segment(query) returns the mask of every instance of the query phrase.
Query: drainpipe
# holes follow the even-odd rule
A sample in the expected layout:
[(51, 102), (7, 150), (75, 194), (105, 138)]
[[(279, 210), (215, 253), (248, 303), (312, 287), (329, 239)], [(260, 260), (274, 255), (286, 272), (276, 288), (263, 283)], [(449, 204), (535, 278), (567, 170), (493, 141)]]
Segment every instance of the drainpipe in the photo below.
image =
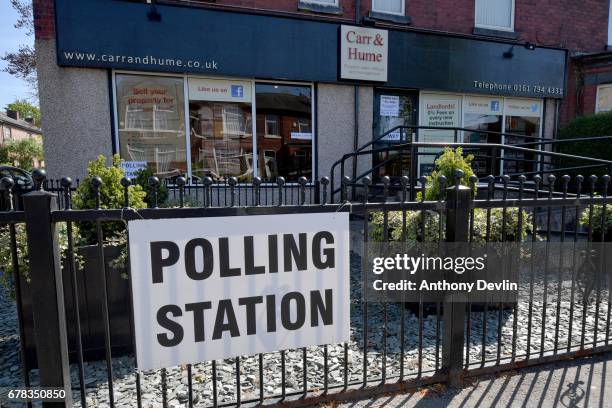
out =
[[(353, 151), (356, 152), (359, 147), (359, 85), (355, 84), (354, 87), (354, 134)], [(355, 23), (360, 25), (361, 19), (361, 0), (356, 0), (355, 7)], [(357, 158), (355, 155), (353, 158), (352, 175), (353, 180), (357, 177)], [(352, 199), (355, 200), (355, 188), (353, 185), (352, 190)]]

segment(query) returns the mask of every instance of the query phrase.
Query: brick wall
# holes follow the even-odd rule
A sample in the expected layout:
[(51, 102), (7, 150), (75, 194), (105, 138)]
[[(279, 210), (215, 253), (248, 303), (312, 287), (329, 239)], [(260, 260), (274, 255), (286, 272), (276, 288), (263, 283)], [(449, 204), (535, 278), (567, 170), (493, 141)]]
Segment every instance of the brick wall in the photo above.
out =
[[(520, 40), (542, 45), (565, 47), (573, 51), (587, 52), (604, 51), (607, 41), (607, 33), (609, 5), (608, 0), (515, 0), (515, 32)], [(405, 0), (406, 14), (412, 21), (411, 27), (467, 34), (472, 34), (474, 26), (475, 0)], [(298, 13), (298, 0), (217, 0), (215, 4), (267, 9)], [(341, 18), (354, 20), (354, 0), (339, 0), (343, 11)], [(361, 0), (361, 14), (365, 16), (371, 10), (372, 0)], [(332, 14), (325, 17), (334, 17)]]
[[(515, 0), (515, 31), (519, 40), (531, 42), (537, 44), (565, 47), (573, 51), (587, 52), (604, 51), (607, 41), (607, 33), (609, 5), (608, 0)], [(467, 34), (472, 33), (474, 26), (475, 0), (406, 0), (406, 15), (412, 19), (411, 27)], [(263, 9), (322, 16), (352, 21), (355, 17), (355, 0), (340, 0), (342, 14), (338, 16), (331, 14), (320, 14), (298, 10), (298, 0), (217, 0), (213, 4)], [(33, 0), (37, 39), (51, 39), (54, 34), (53, 0)], [(361, 14), (366, 16), (371, 9), (372, 0), (361, 0)]]
[(33, 0), (34, 23), (35, 29), (35, 39), (47, 40), (55, 38), (54, 5), (53, 0)]

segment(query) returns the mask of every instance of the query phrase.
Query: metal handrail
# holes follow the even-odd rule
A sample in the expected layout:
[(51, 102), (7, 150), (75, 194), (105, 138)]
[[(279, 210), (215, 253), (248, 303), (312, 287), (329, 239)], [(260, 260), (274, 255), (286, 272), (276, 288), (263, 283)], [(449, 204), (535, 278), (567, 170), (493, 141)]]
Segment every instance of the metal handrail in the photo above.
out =
[[(479, 130), (460, 127), (447, 127), (433, 126), (411, 125), (399, 125), (388, 130), (377, 137), (359, 147), (354, 153), (360, 152), (376, 143), (381, 141), (386, 137), (391, 134), (398, 131), (400, 132), (400, 142), (402, 142), (404, 138), (404, 134), (412, 136), (412, 132), (416, 130), (416, 138), (415, 142), (418, 142), (418, 130), (435, 130), (450, 131), (454, 132), (454, 139), (456, 143), (459, 132), (473, 132), (482, 134), (495, 135), (509, 137), (516, 137), (541, 141), (549, 140), (542, 137), (511, 133), (486, 130)], [(331, 191), (334, 191), (334, 173), (337, 166), (342, 164), (341, 171), (341, 180), (344, 175), (344, 163), (346, 159), (343, 157), (332, 164), (330, 172), (331, 183)], [(532, 143), (539, 144), (539, 142), (530, 142)], [(393, 144), (397, 146), (398, 142)]]
[[(532, 149), (515, 145), (507, 145), (496, 143), (466, 143), (458, 142), (450, 143), (428, 142), (407, 142), (389, 146), (385, 146), (378, 148), (358, 151), (345, 154), (342, 157), (337, 163), (343, 163), (349, 158), (356, 158), (360, 156), (393, 151), (400, 151), (411, 150), (411, 157), (414, 163), (414, 157), (420, 154), (417, 149), (420, 148), (433, 148), (458, 147), (488, 149), (497, 148), (503, 151), (507, 150), (558, 158), (568, 158), (587, 162), (596, 163), (591, 166), (584, 166), (589, 168), (602, 166), (612, 167), (612, 161), (601, 159), (543, 150)], [(403, 156), (398, 154), (369, 169), (350, 181), (354, 184), (385, 164), (389, 163)], [(330, 191), (333, 196), (341, 191), (341, 187), (334, 189), (334, 166), (332, 166), (331, 181), (331, 187)], [(415, 181), (415, 175), (411, 170), (411, 189), (414, 189)], [(542, 174), (542, 170), (533, 174)], [(550, 173), (548, 170), (543, 172)]]

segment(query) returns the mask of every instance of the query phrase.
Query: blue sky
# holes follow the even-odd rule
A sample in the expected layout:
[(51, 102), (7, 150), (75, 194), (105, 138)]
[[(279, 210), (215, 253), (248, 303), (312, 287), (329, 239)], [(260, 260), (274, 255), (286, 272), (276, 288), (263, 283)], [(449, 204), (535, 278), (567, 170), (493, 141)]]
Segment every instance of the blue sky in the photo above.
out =
[[(25, 30), (18, 30), (14, 28), (14, 24), (17, 18), (17, 14), (10, 5), (9, 1), (5, 0), (0, 0), (0, 55), (4, 55), (8, 51), (12, 51), (16, 50), (20, 44), (33, 44), (33, 36), (29, 37), (25, 35)], [(10, 75), (4, 72), (0, 72), (0, 110), (4, 111), (5, 105), (17, 99), (30, 98), (30, 94), (27, 86), (25, 82)], [(0, 61), (0, 70), (5, 67), (4, 61)]]

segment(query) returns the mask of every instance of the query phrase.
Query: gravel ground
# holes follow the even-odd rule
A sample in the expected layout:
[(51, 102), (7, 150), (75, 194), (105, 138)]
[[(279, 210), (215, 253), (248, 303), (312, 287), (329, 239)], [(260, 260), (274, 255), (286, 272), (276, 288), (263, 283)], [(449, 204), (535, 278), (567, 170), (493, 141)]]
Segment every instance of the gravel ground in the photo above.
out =
[[(598, 328), (597, 344), (603, 344), (608, 326), (608, 311), (607, 294), (602, 292), (598, 309), (593, 301), (584, 309), (580, 301), (575, 303), (571, 315), (569, 298), (571, 285), (563, 281), (558, 314), (557, 309), (557, 284), (549, 281), (546, 314), (542, 314), (543, 306), (542, 297), (543, 285), (536, 284), (532, 303), (520, 301), (517, 306), (517, 321), (512, 310), (473, 311), (471, 315), (469, 361), (479, 366), (483, 354), (482, 339), (485, 335), (484, 357), (487, 365), (495, 362), (498, 350), (501, 363), (515, 353), (520, 360), (527, 352), (528, 338), (531, 356), (548, 355), (555, 347), (555, 336), (558, 348), (566, 348), (571, 324), (572, 351), (580, 345), (583, 327), (587, 346), (595, 341), (593, 329)], [(386, 343), (386, 374), (388, 378), (398, 375), (400, 370), (401, 330), (402, 307), (397, 304), (372, 304), (368, 304), (368, 379), (380, 378), (383, 372), (383, 344)], [(444, 328), (435, 313), (424, 316), (421, 325), (417, 314), (404, 308), (404, 367), (407, 378), (415, 377), (420, 369), (423, 376), (431, 375), (442, 358), (435, 339)], [(6, 291), (1, 291), (0, 297), (0, 387), (18, 386), (22, 384), (20, 377), (19, 344), (14, 304)], [(351, 340), (348, 344), (348, 382), (362, 381), (363, 351), (363, 312), (359, 288), (360, 257), (352, 253)], [(113, 358), (114, 396), (118, 408), (135, 406), (136, 378), (133, 359), (129, 357)], [(106, 362), (85, 363), (86, 395), (89, 406), (108, 406)], [(174, 367), (166, 370), (166, 383), (169, 407), (187, 406), (187, 367)], [(211, 404), (213, 392), (211, 363), (192, 365), (194, 403), (201, 406)], [(217, 361), (217, 389), (219, 402), (230, 402), (236, 400), (236, 360)], [(240, 358), (241, 399), (259, 398), (259, 362), (257, 356)], [(162, 370), (141, 373), (142, 400), (145, 407), (161, 407), (163, 382)], [(267, 353), (263, 358), (265, 396), (281, 394), (281, 353)], [(287, 393), (301, 391), (304, 363), (302, 349), (285, 352)], [(324, 347), (309, 347), (307, 351), (306, 368), (309, 389), (321, 389), (323, 385)], [(329, 359), (329, 386), (342, 384), (344, 380), (344, 345), (332, 345), (328, 347)], [(72, 365), (72, 378), (75, 406), (80, 406), (77, 367)], [(32, 374), (32, 383), (37, 384), (37, 374), (35, 370)], [(530, 310), (533, 314), (531, 325), (527, 324)], [(421, 360), (418, 353), (419, 340), (422, 344)], [(419, 326), (422, 326), (422, 340), (419, 339)], [(560, 329), (555, 333), (555, 324), (558, 320)], [(529, 290), (528, 286), (522, 285), (521, 291)]]

